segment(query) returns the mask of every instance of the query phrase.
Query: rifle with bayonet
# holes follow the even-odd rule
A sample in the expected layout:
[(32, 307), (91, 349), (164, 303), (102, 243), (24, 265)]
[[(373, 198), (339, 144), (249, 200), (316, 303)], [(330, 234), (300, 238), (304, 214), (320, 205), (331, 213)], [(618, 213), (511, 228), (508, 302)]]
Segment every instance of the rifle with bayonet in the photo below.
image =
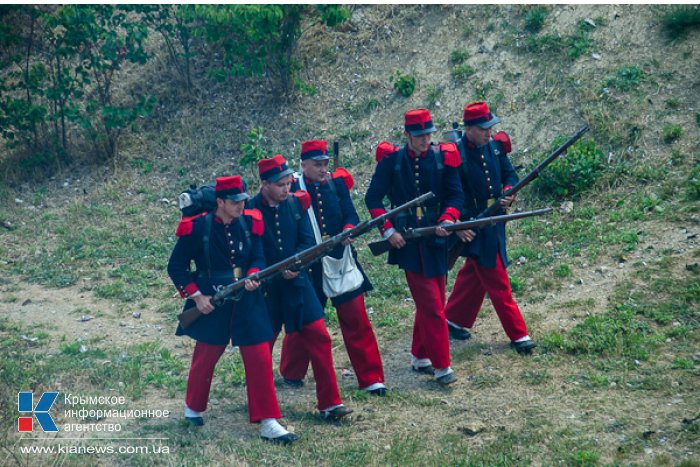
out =
[[(235, 296), (243, 290), (246, 280), (262, 282), (272, 279), (286, 270), (298, 271), (308, 266), (328, 253), (347, 239), (353, 239), (381, 225), (398, 214), (419, 204), (424, 203), (434, 197), (433, 192), (428, 192), (373, 219), (363, 221), (352, 229), (345, 230), (334, 236), (301, 252), (295, 254), (262, 270), (247, 276), (222, 288), (212, 297), (211, 301), (214, 306), (220, 306), (225, 300)], [(181, 326), (184, 330), (197, 320), (203, 314), (194, 306), (184, 310), (178, 317)]]
[[(517, 182), (514, 186), (505, 191), (483, 211), (473, 218), (476, 220), (494, 215), (501, 210), (500, 202), (503, 198), (517, 194), (523, 188), (539, 176), (540, 172), (560, 156), (589, 130), (589, 127), (586, 125), (548, 156), (523, 178)], [(461, 242), (456, 242), (448, 251), (448, 268), (451, 269), (454, 265), (459, 257), (465, 245)]]
[[(537, 210), (518, 213), (495, 216), (449, 224), (445, 224), (419, 228), (410, 228), (400, 233), (406, 241), (435, 235), (436, 228), (440, 227), (449, 232), (472, 229), (487, 225), (495, 225), (496, 223), (509, 221), (539, 215), (546, 214), (552, 211), (551, 207)], [(377, 256), (390, 250), (392, 247), (387, 239), (382, 240), (369, 243), (368, 245), (373, 255)]]

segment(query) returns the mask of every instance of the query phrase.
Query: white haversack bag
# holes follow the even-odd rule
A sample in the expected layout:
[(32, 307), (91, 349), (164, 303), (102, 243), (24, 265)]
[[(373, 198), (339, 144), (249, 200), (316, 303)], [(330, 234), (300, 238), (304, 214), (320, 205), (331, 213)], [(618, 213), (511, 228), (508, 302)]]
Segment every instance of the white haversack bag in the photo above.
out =
[(344, 251), (342, 258), (338, 259), (326, 256), (321, 259), (323, 267), (323, 290), (325, 295), (330, 298), (336, 297), (345, 293), (356, 290), (363, 284), (363, 276), (353, 257), (350, 245), (346, 245)]

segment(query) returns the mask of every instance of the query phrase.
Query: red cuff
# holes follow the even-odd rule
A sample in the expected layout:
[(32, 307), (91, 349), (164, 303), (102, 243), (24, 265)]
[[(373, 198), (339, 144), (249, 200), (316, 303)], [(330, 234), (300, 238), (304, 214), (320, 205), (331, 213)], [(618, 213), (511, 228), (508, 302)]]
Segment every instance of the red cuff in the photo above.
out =
[[(386, 213), (386, 210), (383, 208), (373, 208), (368, 210), (372, 218), (375, 218), (380, 216)], [(390, 220), (388, 220), (379, 228), (383, 232), (388, 229), (393, 227), (393, 226)]]
[(188, 298), (192, 295), (199, 291), (199, 289), (195, 282), (192, 282), (183, 287), (182, 286), (178, 287), (178, 293), (179, 291), (181, 297), (184, 298)]
[(448, 207), (443, 214), (438, 220), (438, 222), (441, 222), (446, 220), (450, 220), (456, 223), (459, 219), (460, 214), (459, 210), (453, 207)]
[(370, 209), (369, 210), (370, 216), (373, 218), (379, 217), (387, 212), (384, 208), (372, 208)]
[(246, 275), (249, 276), (256, 273), (260, 271), (260, 269), (258, 268), (251, 268), (247, 271)]
[(355, 226), (351, 224), (345, 224), (347, 225), (343, 226), (342, 230), (348, 230), (354, 228)]

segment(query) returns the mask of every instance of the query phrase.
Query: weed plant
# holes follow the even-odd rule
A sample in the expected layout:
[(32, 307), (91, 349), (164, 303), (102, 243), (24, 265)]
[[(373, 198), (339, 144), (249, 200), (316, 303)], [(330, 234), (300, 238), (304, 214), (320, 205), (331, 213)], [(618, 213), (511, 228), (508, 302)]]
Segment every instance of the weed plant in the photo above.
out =
[(413, 74), (405, 74), (397, 70), (394, 74), (390, 76), (390, 80), (392, 83), (395, 90), (405, 97), (410, 97), (413, 93), (415, 89), (417, 82), (417, 77)]

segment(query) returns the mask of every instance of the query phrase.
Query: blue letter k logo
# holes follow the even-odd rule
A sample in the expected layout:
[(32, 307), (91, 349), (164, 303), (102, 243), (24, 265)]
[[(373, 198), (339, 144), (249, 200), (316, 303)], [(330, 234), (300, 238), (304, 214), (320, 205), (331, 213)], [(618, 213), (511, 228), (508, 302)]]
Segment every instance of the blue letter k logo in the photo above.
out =
[(44, 392), (41, 396), (36, 406), (33, 406), (33, 392), (18, 392), (18, 412), (29, 412), (33, 413), (42, 429), (45, 432), (57, 432), (58, 429), (49, 413), (48, 412), (54, 403), (59, 393), (60, 392)]

